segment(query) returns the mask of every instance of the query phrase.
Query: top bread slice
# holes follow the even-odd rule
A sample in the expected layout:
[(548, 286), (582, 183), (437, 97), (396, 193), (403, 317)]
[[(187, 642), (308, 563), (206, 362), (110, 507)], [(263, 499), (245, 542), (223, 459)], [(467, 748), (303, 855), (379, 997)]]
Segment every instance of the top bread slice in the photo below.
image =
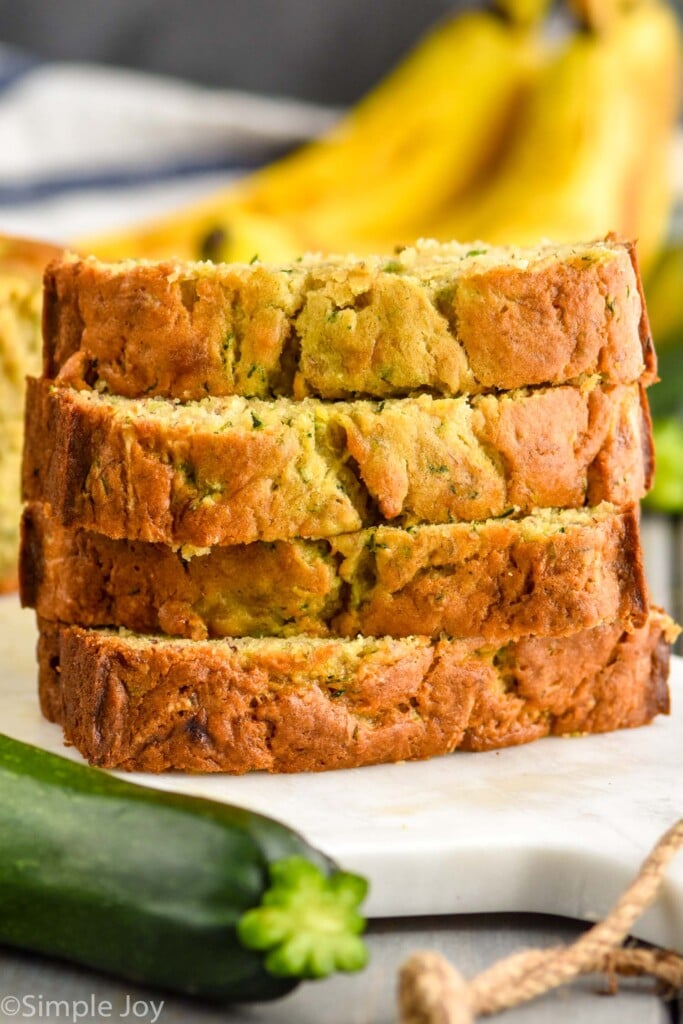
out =
[(91, 387), (132, 398), (150, 395), (188, 400), (214, 396), (321, 398), (398, 397), (422, 390), (447, 396), (573, 382), (585, 375), (597, 375), (610, 384), (654, 380), (655, 362), (633, 245), (610, 239), (585, 245), (516, 249), (424, 241), (391, 257), (305, 257), (289, 266), (133, 261), (110, 264), (69, 255), (53, 263), (45, 273), (44, 320), (44, 375), (78, 388)]

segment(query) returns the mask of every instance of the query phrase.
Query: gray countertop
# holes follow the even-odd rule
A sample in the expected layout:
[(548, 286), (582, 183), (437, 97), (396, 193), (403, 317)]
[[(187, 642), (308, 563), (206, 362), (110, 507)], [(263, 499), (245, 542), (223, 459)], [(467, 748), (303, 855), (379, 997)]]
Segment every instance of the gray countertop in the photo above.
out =
[[(292, 995), (273, 1003), (239, 1007), (215, 1007), (172, 998), (65, 965), (4, 950), (0, 959), (0, 1024), (29, 1019), (32, 1008), (34, 1020), (82, 1020), (94, 1024), (107, 1020), (167, 1024), (290, 1024), (388, 1024), (396, 1020), (395, 989), (397, 968), (406, 956), (419, 949), (435, 949), (449, 957), (465, 976), (472, 976), (499, 959), (524, 947), (568, 943), (577, 937), (586, 925), (553, 917), (525, 915), (474, 915), (470, 916), (376, 921), (369, 932), (371, 963), (363, 973), (300, 986)], [(618, 995), (607, 996), (604, 977), (588, 976), (539, 1000), (505, 1013), (504, 1024), (590, 1024), (675, 1024), (674, 1008), (655, 995), (652, 984), (646, 980), (620, 982)], [(10, 1012), (18, 1008), (8, 996), (25, 1003), (20, 1012)]]

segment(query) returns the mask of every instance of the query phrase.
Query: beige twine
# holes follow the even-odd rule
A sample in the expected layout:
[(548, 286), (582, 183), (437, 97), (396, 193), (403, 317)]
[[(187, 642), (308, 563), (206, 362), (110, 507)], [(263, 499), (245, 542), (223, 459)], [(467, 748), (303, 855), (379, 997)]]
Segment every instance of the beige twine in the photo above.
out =
[(583, 974), (603, 971), (607, 975), (611, 991), (616, 990), (616, 976), (652, 975), (671, 993), (683, 989), (683, 957), (671, 952), (642, 948), (625, 948), (621, 946), (638, 918), (655, 899), (669, 862), (683, 845), (683, 818), (667, 831), (644, 862), (636, 879), (620, 898), (606, 918), (587, 931), (572, 946), (520, 952), (504, 959), (467, 982), (441, 954), (426, 951), (413, 954), (400, 968), (398, 993), (401, 1024), (472, 1024), (479, 1015), (490, 1015), (532, 999)]

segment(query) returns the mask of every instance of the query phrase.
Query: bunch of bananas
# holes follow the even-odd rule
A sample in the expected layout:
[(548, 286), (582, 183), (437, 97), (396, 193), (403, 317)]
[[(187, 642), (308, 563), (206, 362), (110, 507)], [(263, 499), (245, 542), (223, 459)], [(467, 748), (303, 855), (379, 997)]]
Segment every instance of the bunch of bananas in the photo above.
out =
[(79, 246), (105, 258), (168, 256), (246, 261), (253, 257), (276, 262), (294, 258), (303, 251), (387, 252), (420, 236), (516, 244), (535, 244), (543, 238), (565, 243), (615, 232), (639, 239), (642, 263), (650, 264), (661, 246), (671, 211), (670, 148), (677, 110), (681, 43), (676, 17), (665, 0), (569, 0), (575, 26), (557, 41), (544, 32), (547, 0), (493, 0), (488, 10), (467, 12), (436, 27), (398, 67), (326, 136), (188, 209), (119, 235), (78, 241)]

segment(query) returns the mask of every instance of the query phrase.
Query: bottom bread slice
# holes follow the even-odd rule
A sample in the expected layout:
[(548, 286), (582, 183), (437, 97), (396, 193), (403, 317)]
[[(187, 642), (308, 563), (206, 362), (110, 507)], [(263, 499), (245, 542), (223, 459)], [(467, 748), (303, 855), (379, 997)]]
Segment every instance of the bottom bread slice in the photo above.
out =
[(40, 619), (39, 651), (41, 700), (44, 714), (63, 725), (65, 736), (90, 762), (104, 767), (159, 772), (172, 769), (194, 772), (315, 771), (429, 757), (457, 749), (482, 750), (527, 742), (549, 734), (594, 733), (641, 725), (669, 709), (668, 685), (669, 645), (677, 629), (664, 614), (653, 610), (646, 625), (629, 634), (618, 624), (600, 626), (562, 639), (530, 638), (497, 647), (478, 642), (414, 638), (188, 640), (61, 626)]

